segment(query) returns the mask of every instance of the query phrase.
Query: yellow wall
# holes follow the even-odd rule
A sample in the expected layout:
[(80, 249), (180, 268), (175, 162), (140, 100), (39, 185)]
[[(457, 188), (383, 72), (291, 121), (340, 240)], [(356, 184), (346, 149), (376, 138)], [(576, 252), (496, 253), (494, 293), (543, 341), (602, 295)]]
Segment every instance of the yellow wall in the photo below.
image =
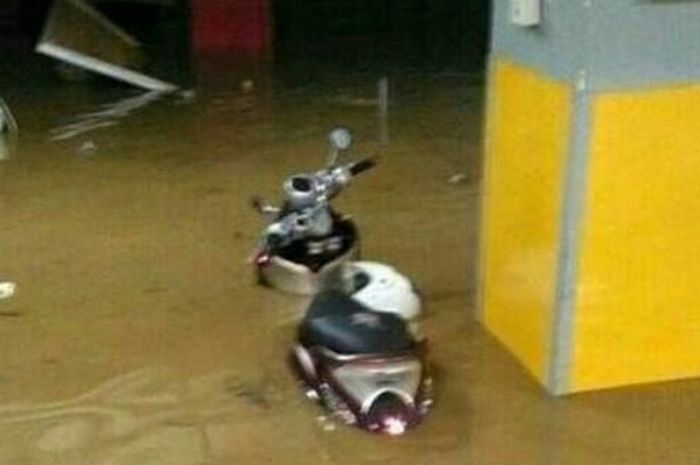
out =
[(496, 59), (491, 68), (487, 129), (485, 191), (482, 209), (482, 287), (481, 300), (483, 320), (491, 332), (506, 345), (537, 378), (544, 380), (546, 376), (554, 300), (564, 165), (570, 134), (571, 91), (569, 87), (523, 67)]
[(583, 390), (644, 382), (700, 376), (700, 86), (687, 86), (674, 89), (601, 95), (593, 100), (589, 179), (585, 214), (581, 223), (583, 230), (575, 324), (572, 390)]

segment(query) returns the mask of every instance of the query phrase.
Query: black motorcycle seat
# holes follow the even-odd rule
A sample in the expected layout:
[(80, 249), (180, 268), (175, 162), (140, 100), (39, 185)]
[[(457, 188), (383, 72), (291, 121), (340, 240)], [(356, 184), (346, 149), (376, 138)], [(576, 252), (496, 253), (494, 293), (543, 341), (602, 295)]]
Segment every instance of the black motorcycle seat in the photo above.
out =
[(349, 355), (393, 353), (412, 349), (414, 342), (404, 320), (397, 315), (372, 311), (342, 292), (334, 291), (325, 291), (318, 294), (312, 302), (300, 326), (300, 342), (307, 347), (321, 346), (341, 354)]

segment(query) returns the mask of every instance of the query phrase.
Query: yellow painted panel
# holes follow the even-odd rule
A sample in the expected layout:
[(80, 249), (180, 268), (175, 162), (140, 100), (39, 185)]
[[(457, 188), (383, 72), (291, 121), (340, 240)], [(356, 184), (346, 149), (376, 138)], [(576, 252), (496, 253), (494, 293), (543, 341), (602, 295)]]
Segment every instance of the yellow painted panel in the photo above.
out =
[(555, 296), (555, 286), (564, 165), (570, 135), (571, 91), (565, 84), (553, 81), (518, 65), (500, 61), (492, 65), (487, 127), (485, 193), (482, 208), (482, 289), (481, 300), (483, 320), (491, 332), (506, 345), (527, 368), (542, 381), (546, 379), (549, 354), (551, 325)]
[(591, 160), (580, 262), (578, 295), (576, 308), (572, 386), (575, 391), (654, 381), (700, 376), (700, 85), (674, 89), (601, 95), (594, 100), (592, 111)]

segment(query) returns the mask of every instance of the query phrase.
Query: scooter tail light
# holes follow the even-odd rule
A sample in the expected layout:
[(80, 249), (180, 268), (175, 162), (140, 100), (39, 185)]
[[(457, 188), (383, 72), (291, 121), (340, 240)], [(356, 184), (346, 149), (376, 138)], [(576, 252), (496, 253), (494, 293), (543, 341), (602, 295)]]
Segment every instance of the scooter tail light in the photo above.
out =
[(395, 395), (388, 393), (384, 393), (374, 403), (367, 415), (367, 426), (370, 431), (391, 436), (398, 436), (403, 434), (413, 425), (417, 422), (416, 416), (412, 411), (412, 407), (406, 404), (402, 399)]
[(262, 252), (255, 257), (254, 261), (257, 266), (262, 267), (267, 265), (271, 260), (271, 255), (265, 252)]

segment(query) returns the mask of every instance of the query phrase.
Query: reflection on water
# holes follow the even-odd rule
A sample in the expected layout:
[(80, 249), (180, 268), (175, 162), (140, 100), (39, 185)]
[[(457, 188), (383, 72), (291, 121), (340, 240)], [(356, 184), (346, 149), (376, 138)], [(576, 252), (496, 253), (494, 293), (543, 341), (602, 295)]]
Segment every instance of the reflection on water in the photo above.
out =
[(0, 134), (0, 161), (6, 160), (10, 158), (12, 153), (12, 146), (13, 142), (11, 141), (11, 137), (6, 134)]
[[(308, 68), (299, 74), (262, 66), (251, 71), (221, 63), (209, 64), (214, 86), (205, 79), (189, 104), (150, 93), (135, 95), (98, 85), (45, 84), (39, 100), (26, 82), (14, 84), (12, 104), (23, 124), (14, 156), (0, 165), (0, 276), (12, 277), (22, 290), (0, 304), (0, 464), (179, 464), (280, 463), (527, 464), (696, 464), (700, 394), (698, 383), (656, 386), (555, 400), (548, 398), (473, 320), (481, 136), (482, 87), (467, 75), (389, 74), (391, 145), (382, 147), (377, 133), (377, 106), (345, 104), (352, 99), (376, 99), (378, 74)], [(342, 426), (329, 428), (321, 410), (303, 399), (284, 361), (306, 301), (257, 287), (246, 259), (261, 223), (247, 201), (253, 193), (274, 199), (286, 174), (315, 167), (325, 158), (325, 132), (338, 123), (354, 129), (357, 154), (381, 154), (381, 164), (340, 199), (339, 208), (353, 215), (363, 234), (364, 256), (393, 264), (416, 280), (426, 295), (426, 328), (437, 373), (436, 406), (422, 426), (399, 440), (380, 439)], [(88, 142), (110, 156), (85, 158), (65, 153)]]
[(70, 139), (74, 137), (97, 129), (109, 127), (118, 124), (119, 120), (126, 118), (135, 111), (144, 107), (166, 95), (159, 91), (147, 91), (135, 96), (123, 98), (115, 102), (102, 105), (100, 110), (80, 114), (72, 119), (72, 122), (55, 127), (49, 131), (51, 139), (57, 141)]
[(0, 161), (6, 160), (10, 158), (17, 136), (18, 128), (16, 120), (12, 112), (9, 107), (0, 96)]
[(18, 129), (16, 120), (12, 112), (9, 107), (0, 96), (0, 133), (16, 133)]
[[(34, 403), (8, 404), (0, 407), (0, 430), (5, 438), (17, 438), (17, 430), (22, 431), (25, 438), (25, 452), (39, 460), (52, 460), (62, 456), (68, 459), (63, 464), (78, 457), (93, 464), (130, 463), (160, 463), (163, 458), (160, 454), (149, 459), (144, 450), (156, 448), (185, 455), (177, 457), (178, 463), (206, 463), (211, 458), (204, 444), (206, 429), (230, 418), (241, 420), (258, 415), (269, 408), (264, 386), (240, 378), (230, 370), (197, 377), (183, 381), (164, 370), (149, 369), (129, 373), (106, 382), (96, 389), (80, 395), (73, 399), (42, 404)], [(255, 398), (245, 392), (255, 392)], [(182, 441), (190, 446), (183, 449)], [(176, 458), (172, 453), (169, 459)]]

